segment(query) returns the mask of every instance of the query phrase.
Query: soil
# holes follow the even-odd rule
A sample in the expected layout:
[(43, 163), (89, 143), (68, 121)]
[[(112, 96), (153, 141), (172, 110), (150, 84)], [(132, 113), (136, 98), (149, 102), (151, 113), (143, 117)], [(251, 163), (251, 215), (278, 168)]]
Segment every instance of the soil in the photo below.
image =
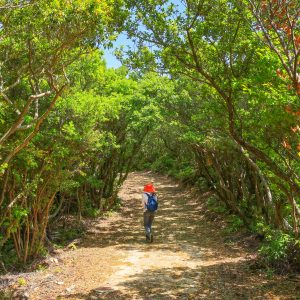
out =
[[(108, 217), (95, 219), (90, 225), (86, 235), (82, 240), (75, 241), (67, 248), (48, 258), (49, 267), (34, 272), (4, 276), (0, 277), (0, 286), (4, 289), (14, 290), (15, 299), (49, 300), (54, 299), (154, 299), (229, 299), (300, 299), (300, 282), (292, 278), (277, 275), (255, 267), (256, 249), (256, 241), (249, 237), (230, 238), (224, 232), (225, 224), (223, 220), (208, 213), (206, 208), (207, 194), (198, 196), (182, 188), (172, 180), (166, 177), (143, 172), (135, 172), (130, 174), (119, 194), (123, 204), (121, 211)], [(154, 243), (146, 243), (142, 220), (141, 192), (143, 185), (153, 180), (157, 189), (159, 198), (159, 209), (156, 214), (153, 226), (154, 232)]]

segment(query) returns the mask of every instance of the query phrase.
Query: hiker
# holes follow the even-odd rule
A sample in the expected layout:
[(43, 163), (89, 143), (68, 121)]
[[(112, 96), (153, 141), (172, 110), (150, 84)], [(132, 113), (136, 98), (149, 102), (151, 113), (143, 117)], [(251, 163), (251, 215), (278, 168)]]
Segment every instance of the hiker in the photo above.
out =
[(151, 229), (151, 228), (158, 205), (158, 201), (155, 188), (154, 187), (152, 183), (151, 183), (144, 185), (144, 188), (142, 196), (142, 205), (144, 212), (144, 225), (146, 233), (146, 241), (149, 242), (153, 242), (153, 235)]

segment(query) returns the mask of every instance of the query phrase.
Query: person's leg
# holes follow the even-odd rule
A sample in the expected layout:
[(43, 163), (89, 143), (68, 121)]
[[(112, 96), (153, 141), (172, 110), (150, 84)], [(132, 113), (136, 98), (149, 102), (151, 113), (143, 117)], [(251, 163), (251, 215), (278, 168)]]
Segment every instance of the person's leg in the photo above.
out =
[(152, 224), (154, 219), (155, 213), (150, 213), (149, 216), (149, 223), (148, 223), (150, 230), (150, 242), (153, 242), (152, 226)]
[(150, 215), (151, 214), (147, 211), (145, 212), (144, 213), (144, 224), (146, 235), (146, 239), (149, 240), (150, 240), (151, 230)]

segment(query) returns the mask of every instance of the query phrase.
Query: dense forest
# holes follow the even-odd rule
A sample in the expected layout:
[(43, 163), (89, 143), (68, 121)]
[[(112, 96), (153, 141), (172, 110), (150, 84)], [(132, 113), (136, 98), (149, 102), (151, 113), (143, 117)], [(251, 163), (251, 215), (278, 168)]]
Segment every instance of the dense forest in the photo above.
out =
[[(148, 169), (169, 175), (200, 190), (214, 192), (213, 206), (230, 215), (234, 225), (264, 237), (260, 253), (271, 265), (290, 264), (300, 268), (299, 224), (300, 215), (300, 3), (296, 0), (185, 0), (179, 1), (157, 0), (146, 1), (124, 0), (14, 0), (0, 2), (0, 203), (0, 251), (1, 271), (26, 264), (47, 252), (57, 220), (64, 215), (73, 215), (79, 220), (83, 217), (96, 217), (118, 204), (117, 192), (131, 171)], [(119, 69), (107, 68), (103, 55), (103, 49), (111, 48), (120, 33), (126, 34), (134, 46), (123, 47), (114, 51), (123, 64)]]

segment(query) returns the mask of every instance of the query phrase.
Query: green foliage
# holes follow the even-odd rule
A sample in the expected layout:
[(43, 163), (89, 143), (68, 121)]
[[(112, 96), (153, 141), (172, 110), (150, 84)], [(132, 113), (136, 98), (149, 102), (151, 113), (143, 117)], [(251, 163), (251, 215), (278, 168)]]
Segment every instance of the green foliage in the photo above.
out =
[[(288, 23), (287, 19), (281, 21), (280, 30), (266, 23), (272, 19), (257, 0), (254, 8), (241, 1), (200, 1), (197, 6), (191, 3), (184, 8), (168, 1), (164, 2), (158, 1), (144, 2), (128, 0), (129, 4), (133, 6), (135, 13), (129, 16), (126, 27), (129, 35), (138, 37), (138, 48), (135, 52), (131, 49), (124, 54), (124, 61), (135, 67), (142, 73), (145, 69), (141, 64), (149, 62), (147, 56), (143, 62), (143, 49), (154, 47), (150, 65), (169, 74), (174, 84), (172, 88), (175, 94), (159, 104), (164, 117), (163, 122), (152, 136), (156, 143), (155, 155), (143, 151), (143, 159), (157, 170), (161, 170), (185, 181), (196, 183), (199, 178), (205, 178), (204, 185), (207, 189), (214, 190), (218, 200), (233, 216), (229, 230), (237, 230), (243, 223), (249, 230), (257, 230), (255, 225), (259, 222), (290, 237), (297, 236), (299, 229), (299, 197), (300, 193), (299, 178), (299, 93), (294, 93), (299, 81), (292, 76), (299, 77), (299, 69), (291, 66), (299, 66), (299, 57), (292, 56), (283, 64), (287, 50), (281, 48), (294, 42), (283, 28), (290, 26), (299, 34), (299, 26)], [(259, 21), (255, 13), (257, 8), (259, 12)], [(297, 16), (293, 6), (290, 10)], [(257, 28), (248, 24), (258, 24)], [(264, 36), (260, 28), (265, 28)], [(283, 249), (283, 242), (278, 242)], [(267, 32), (269, 39), (264, 38)], [(287, 72), (291, 67), (294, 71)]]
[(28, 209), (25, 209), (19, 206), (14, 206), (12, 210), (12, 216), (15, 221), (20, 224), (21, 222), (22, 224), (22, 220), (23, 220), (27, 217), (29, 212)]
[(174, 158), (170, 157), (166, 155), (164, 156), (158, 157), (157, 160), (156, 159), (152, 165), (151, 163), (151, 170), (158, 172), (165, 173), (168, 171), (171, 172), (171, 168), (172, 168), (175, 162)]
[(82, 215), (86, 217), (90, 217), (95, 218), (99, 216), (101, 212), (100, 211), (98, 208), (93, 207), (90, 201), (86, 201), (85, 200), (84, 205), (82, 212)]
[(83, 213), (84, 216), (96, 218), (97, 217), (100, 215), (100, 210), (92, 207), (85, 207)]
[(79, 238), (84, 236), (84, 229), (80, 227), (76, 227), (78, 228), (69, 228), (59, 232), (59, 238), (55, 240), (56, 243), (60, 245), (65, 245), (69, 243), (74, 240), (74, 239)]
[(187, 181), (192, 177), (193, 177), (195, 173), (195, 169), (192, 166), (188, 165), (186, 166), (181, 168), (176, 177), (178, 179), (182, 181), (182, 182), (186, 182)]
[[(111, 45), (122, 27), (127, 14), (122, 0), (102, 1), (93, 0), (75, 1), (6, 1), (1, 8), (0, 18), (1, 28), (0, 56), (1, 64), (0, 135), (0, 187), (1, 191), (0, 206), (0, 233), (2, 237), (0, 244), (1, 251), (10, 251), (5, 247), (14, 241), (15, 254), (23, 265), (29, 260), (43, 253), (46, 228), (48, 223), (50, 213), (59, 214), (54, 209), (65, 209), (63, 202), (74, 197), (85, 183), (85, 179), (91, 177), (87, 170), (90, 166), (87, 156), (95, 158), (110, 155), (111, 142), (116, 146), (114, 130), (107, 129), (104, 124), (111, 116), (111, 120), (117, 119), (120, 112), (120, 101), (113, 101), (114, 97), (102, 101), (102, 95), (92, 90), (95, 85), (102, 91), (103, 74), (106, 69), (98, 47)], [(78, 79), (80, 71), (87, 74), (85, 80)], [(76, 205), (81, 208), (81, 194)], [(58, 200), (56, 196), (61, 189), (61, 196)], [(97, 123), (102, 124), (94, 131)], [(99, 184), (103, 178), (97, 178)], [(81, 155), (86, 146), (86, 153)], [(56, 102), (60, 103), (55, 109)]]
[(8, 166), (8, 164), (6, 163), (1, 165), (0, 166), (0, 174), (3, 175)]
[(234, 215), (230, 215), (228, 218), (228, 222), (229, 224), (227, 228), (225, 230), (226, 233), (233, 233), (239, 231), (244, 225), (244, 223), (238, 216)]
[(259, 253), (263, 256), (264, 260), (268, 263), (276, 264), (280, 262), (285, 260), (288, 256), (289, 255), (288, 251), (289, 249), (295, 242), (290, 235), (275, 230), (271, 230), (271, 231), (266, 232), (265, 239), (266, 240), (263, 246), (260, 248)]
[[(61, 97), (53, 111), (44, 122), (41, 130), (31, 141), (26, 148), (19, 152), (3, 171), (7, 177), (6, 188), (2, 205), (6, 205), (3, 216), (0, 215), (1, 233), (3, 237), (0, 246), (5, 251), (10, 251), (5, 248), (12, 240), (19, 241), (14, 243), (18, 259), (25, 261), (43, 253), (45, 237), (42, 233), (50, 220), (50, 227), (62, 213), (76, 214), (80, 217), (97, 217), (105, 211), (118, 210), (122, 204), (115, 195), (132, 168), (148, 132), (158, 127), (161, 119), (160, 110), (156, 103), (166, 96), (163, 90), (166, 79), (152, 73), (142, 78), (130, 76), (125, 67), (118, 70), (107, 70), (101, 56), (101, 51), (94, 50), (91, 54), (83, 55), (66, 69), (70, 76), (71, 86)], [(82, 233), (72, 229), (62, 234), (61, 240), (63, 243)], [(13, 185), (14, 194), (8, 192)], [(36, 215), (44, 215), (36, 221)], [(36, 244), (29, 246), (32, 241)], [(38, 239), (33, 235), (38, 234)], [(28, 123), (30, 118), (26, 117)]]
[(223, 214), (227, 212), (225, 205), (221, 202), (214, 196), (212, 196), (207, 199), (207, 205), (210, 210), (214, 212)]
[(0, 257), (0, 261), (2, 261), (3, 262), (5, 266), (14, 266), (14, 267), (18, 266), (18, 262), (19, 263), (17, 254), (14, 248), (13, 241), (9, 240), (10, 241), (6, 242), (2, 249)]
[(199, 190), (204, 192), (209, 190), (211, 187), (209, 185), (208, 180), (204, 177), (200, 177), (196, 180), (195, 185)]
[(122, 206), (122, 199), (118, 197), (117, 197), (114, 202), (114, 204), (111, 209), (111, 211), (120, 211), (120, 210)]

